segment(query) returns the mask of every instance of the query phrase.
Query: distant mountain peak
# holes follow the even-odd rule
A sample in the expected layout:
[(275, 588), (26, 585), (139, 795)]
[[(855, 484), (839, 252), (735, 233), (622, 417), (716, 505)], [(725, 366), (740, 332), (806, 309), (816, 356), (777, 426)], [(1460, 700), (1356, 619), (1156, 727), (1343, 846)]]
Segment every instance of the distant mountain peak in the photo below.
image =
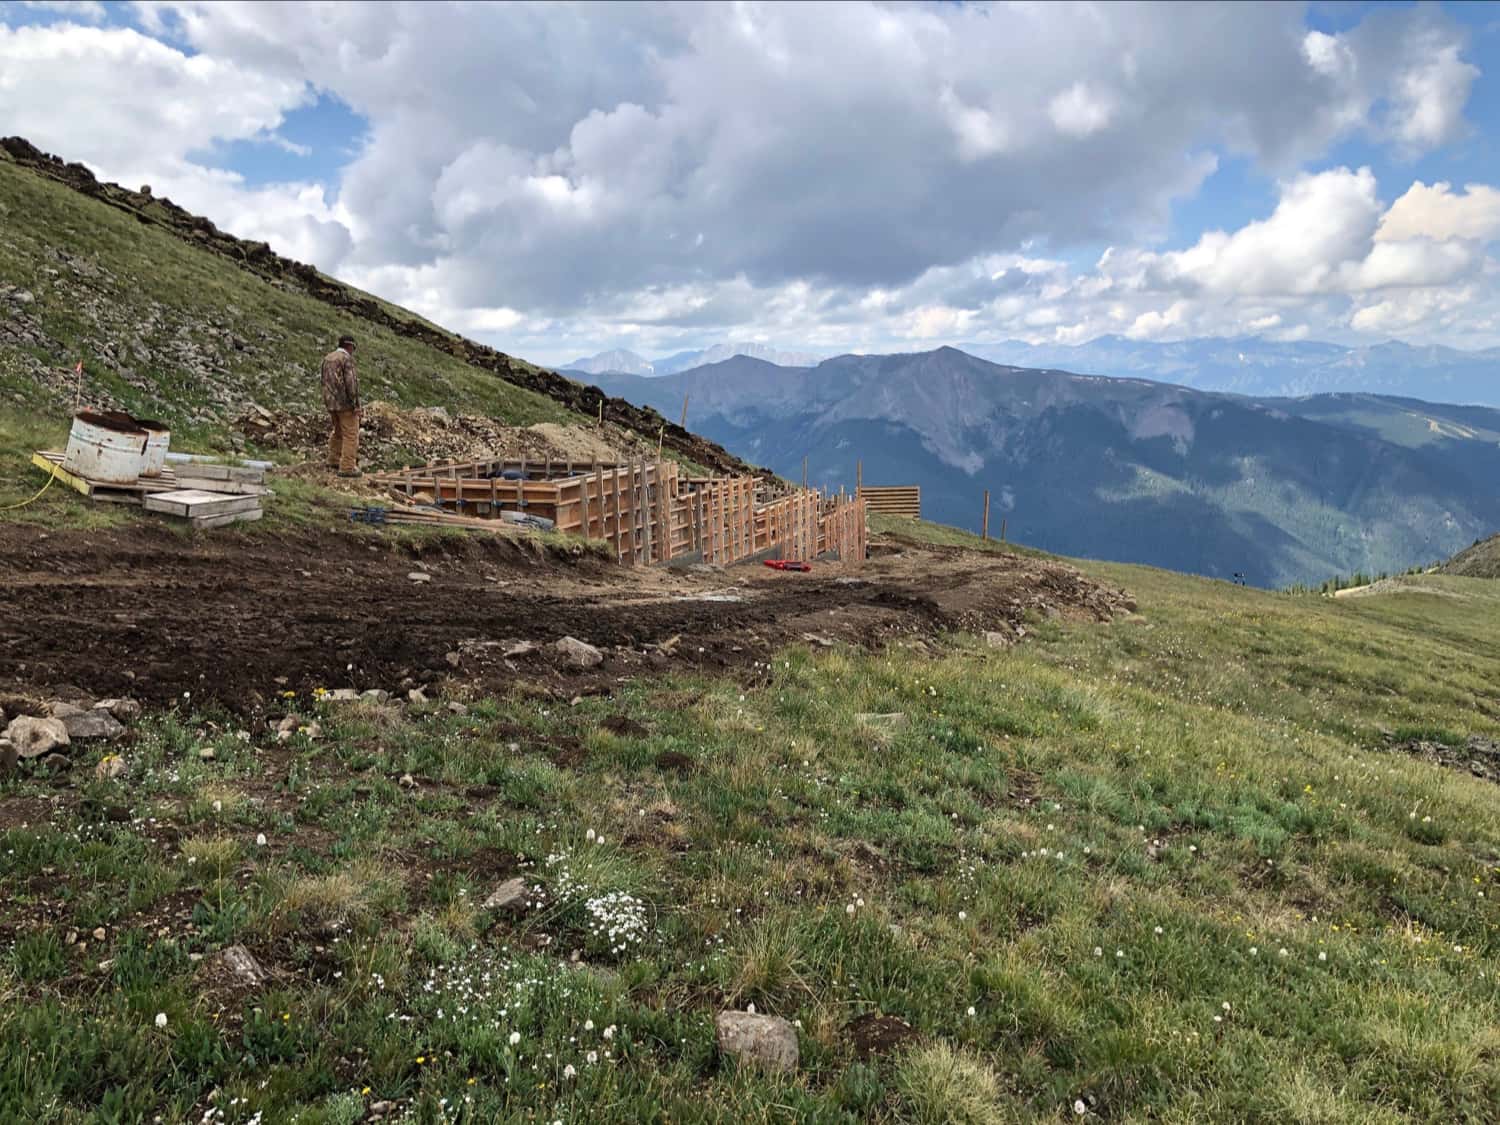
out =
[(612, 349), (592, 356), (580, 358), (566, 365), (567, 369), (591, 374), (620, 373), (643, 375), (650, 375), (655, 373), (653, 364), (638, 354), (625, 349)]

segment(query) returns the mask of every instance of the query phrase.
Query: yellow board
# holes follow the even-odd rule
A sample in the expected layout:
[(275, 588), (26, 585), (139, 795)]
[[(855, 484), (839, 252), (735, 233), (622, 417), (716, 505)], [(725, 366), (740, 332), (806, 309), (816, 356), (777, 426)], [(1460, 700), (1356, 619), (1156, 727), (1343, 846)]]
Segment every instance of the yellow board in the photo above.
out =
[(38, 452), (32, 456), (32, 463), (55, 477), (62, 482), (85, 496), (91, 496), (93, 487), (85, 480), (64, 469), (61, 465), (53, 462), (42, 453)]

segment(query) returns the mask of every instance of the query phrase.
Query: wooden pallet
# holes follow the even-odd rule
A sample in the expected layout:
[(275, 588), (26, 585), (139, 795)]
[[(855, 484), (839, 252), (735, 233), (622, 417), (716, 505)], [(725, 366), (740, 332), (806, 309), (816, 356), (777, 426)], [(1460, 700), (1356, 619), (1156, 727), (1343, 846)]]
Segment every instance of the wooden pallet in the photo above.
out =
[(63, 468), (64, 454), (54, 451), (36, 451), (30, 460), (33, 464), (92, 501), (140, 505), (144, 495), (175, 490), (179, 487), (172, 469), (164, 469), (161, 476), (152, 478), (138, 478), (135, 482), (124, 484), (91, 480)]

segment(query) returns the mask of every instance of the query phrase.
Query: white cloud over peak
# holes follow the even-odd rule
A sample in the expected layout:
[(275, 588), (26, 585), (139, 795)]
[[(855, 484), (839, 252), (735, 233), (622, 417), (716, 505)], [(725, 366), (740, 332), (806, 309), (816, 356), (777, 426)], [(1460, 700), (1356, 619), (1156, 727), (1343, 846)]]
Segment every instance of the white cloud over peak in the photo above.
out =
[[(1310, 30), (1298, 5), (461, 4), (413, 3), (294, 5), (221, 1), (136, 4), (141, 31), (115, 26), (0, 27), (0, 120), (41, 146), (92, 163), (103, 176), (151, 184), (219, 223), (526, 355), (559, 360), (630, 337), (648, 351), (752, 334), (844, 348), (962, 335), (1068, 339), (1116, 330), (1156, 336), (1213, 331), (1365, 331), (1406, 318), (1412, 332), (1439, 330), (1458, 316), (1452, 301), (1408, 298), (1426, 290), (1487, 295), (1485, 248), (1499, 222), (1494, 188), (1415, 184), (1388, 208), (1370, 169), (1304, 170), (1343, 138), (1359, 137), (1407, 155), (1458, 139), (1477, 72), (1458, 27), (1433, 9), (1376, 11), (1339, 35)], [(203, 157), (228, 140), (288, 146), (277, 130), (320, 92), (337, 97), (365, 119), (369, 131), (332, 192), (310, 182), (253, 186)], [(1281, 184), (1272, 213), (1232, 230), (1203, 232), (1181, 249), (1160, 249), (1175, 203), (1199, 193), (1227, 154)], [(1093, 268), (1078, 263), (1114, 246)]]

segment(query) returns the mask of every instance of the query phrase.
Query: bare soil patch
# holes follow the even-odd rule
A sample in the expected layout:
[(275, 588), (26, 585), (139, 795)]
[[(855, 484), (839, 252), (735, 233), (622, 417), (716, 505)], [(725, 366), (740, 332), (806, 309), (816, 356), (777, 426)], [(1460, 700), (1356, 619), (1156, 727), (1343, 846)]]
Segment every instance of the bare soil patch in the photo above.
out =
[[(926, 549), (906, 543), (854, 570), (838, 563), (816, 564), (810, 573), (779, 572), (760, 567), (629, 570), (589, 557), (540, 557), (522, 546), (484, 536), (417, 547), (339, 531), (259, 535), (231, 532), (190, 538), (146, 523), (104, 532), (60, 532), (13, 525), (0, 544), (0, 691), (38, 698), (64, 685), (97, 697), (127, 695), (152, 703), (216, 701), (235, 711), (265, 710), (284, 692), (341, 687), (502, 692), (519, 688), (565, 696), (610, 690), (624, 677), (676, 667), (755, 674), (776, 650), (790, 643), (877, 645), (954, 630), (1010, 629), (1040, 615), (1105, 620), (1132, 602), (1064, 564), (1003, 554)], [(570, 635), (601, 650), (602, 664), (576, 668), (555, 642)], [(418, 584), (408, 576), (419, 569), (432, 579)]]

